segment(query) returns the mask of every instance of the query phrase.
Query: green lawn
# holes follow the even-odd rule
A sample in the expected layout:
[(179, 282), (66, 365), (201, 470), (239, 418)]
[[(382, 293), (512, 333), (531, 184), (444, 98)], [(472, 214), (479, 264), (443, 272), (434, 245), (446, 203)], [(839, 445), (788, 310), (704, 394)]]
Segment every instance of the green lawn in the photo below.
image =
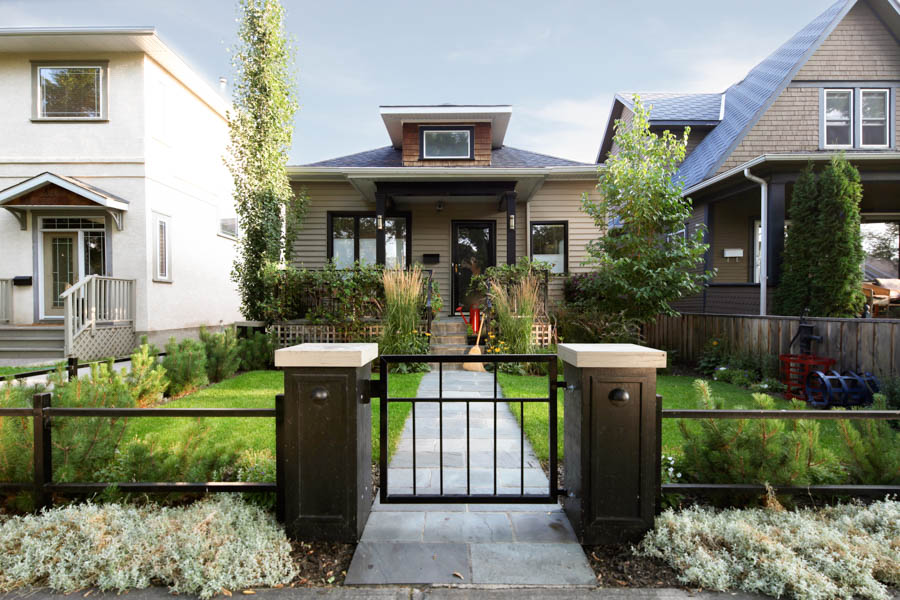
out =
[(8, 376), (17, 374), (59, 366), (65, 367), (65, 362), (59, 362), (57, 363), (49, 363), (34, 365), (24, 366), (6, 367), (0, 366), (0, 380)]
[[(274, 407), (275, 396), (283, 391), (283, 373), (279, 371), (256, 371), (243, 374), (166, 404), (168, 408), (263, 408)], [(209, 427), (207, 439), (215, 440), (218, 445), (228, 441), (233, 448), (274, 449), (275, 424), (273, 419), (261, 418), (207, 418), (204, 423)], [(163, 446), (170, 446), (188, 438), (195, 419), (187, 418), (149, 418), (130, 419), (124, 439), (153, 437)], [(390, 374), (390, 395), (397, 397), (410, 397), (415, 395), (422, 374)], [(389, 413), (389, 437), (393, 451), (410, 408), (410, 404), (392, 404)], [(373, 460), (377, 462), (380, 450), (378, 431), (379, 406), (377, 401), (372, 402), (373, 448)]]
[[(657, 393), (663, 397), (663, 407), (671, 409), (687, 409), (698, 408), (697, 398), (693, 388), (694, 376), (658, 376), (657, 383)], [(545, 403), (525, 404), (525, 431), (539, 459), (547, 460), (549, 454), (548, 411)], [(547, 377), (523, 376), (500, 374), (498, 379), (505, 397), (546, 397)], [(751, 392), (738, 386), (721, 382), (710, 382), (713, 395), (723, 400), (726, 408), (756, 408)], [(683, 438), (676, 420), (666, 419), (663, 424), (662, 448), (663, 454), (680, 455)], [(823, 445), (835, 449), (843, 446), (835, 421), (821, 421), (821, 439)], [(558, 391), (558, 458), (563, 458), (563, 390)], [(775, 402), (775, 409), (785, 409), (790, 407), (790, 403), (778, 397)], [(512, 403), (509, 408), (521, 423), (519, 404)], [(695, 422), (688, 426), (698, 426)]]

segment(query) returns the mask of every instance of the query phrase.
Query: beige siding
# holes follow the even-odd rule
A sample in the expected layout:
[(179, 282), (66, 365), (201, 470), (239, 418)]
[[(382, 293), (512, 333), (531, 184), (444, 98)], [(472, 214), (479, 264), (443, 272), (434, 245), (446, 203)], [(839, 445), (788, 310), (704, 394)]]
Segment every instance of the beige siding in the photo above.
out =
[(310, 199), (307, 212), (304, 218), (302, 227), (294, 244), (293, 252), (295, 265), (314, 269), (323, 267), (327, 261), (327, 211), (374, 211), (374, 204), (367, 203), (362, 197), (349, 183), (341, 182), (292, 184), (295, 190), (305, 189)]
[(827, 81), (846, 80), (850, 81), (873, 80), (893, 80), (900, 79), (900, 49), (896, 40), (868, 5), (864, 2), (859, 2), (846, 16), (797, 74), (796, 80), (823, 80)]
[[(711, 226), (712, 242), (711, 246), (712, 266), (718, 271), (713, 283), (746, 283), (751, 280), (750, 261), (752, 260), (751, 231), (753, 220), (759, 218), (759, 198), (758, 191), (754, 197), (752, 192), (739, 197), (715, 204), (712, 208), (712, 221)], [(725, 258), (722, 251), (726, 248), (739, 248), (743, 250), (743, 258)]]
[[(587, 272), (590, 268), (581, 264), (588, 259), (586, 244), (600, 236), (600, 231), (594, 224), (592, 219), (581, 211), (581, 200), (583, 192), (594, 192), (595, 181), (576, 181), (572, 182), (548, 182), (534, 195), (529, 204), (529, 217), (532, 222), (541, 221), (568, 221), (568, 261), (570, 274)], [(552, 301), (558, 301), (562, 296), (563, 277), (555, 277), (551, 279), (550, 294)]]

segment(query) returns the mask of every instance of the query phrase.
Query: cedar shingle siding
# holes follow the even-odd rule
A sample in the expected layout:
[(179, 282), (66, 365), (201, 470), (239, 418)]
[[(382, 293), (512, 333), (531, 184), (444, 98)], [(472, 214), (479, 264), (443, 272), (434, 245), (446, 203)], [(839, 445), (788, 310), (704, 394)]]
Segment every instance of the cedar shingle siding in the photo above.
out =
[[(452, 167), (491, 166), (491, 149), (491, 123), (474, 123), (474, 160), (420, 160), (420, 124), (412, 123), (403, 123), (403, 131), (402, 158), (404, 167), (426, 166), (431, 167)], [(447, 125), (445, 124), (432, 124), (427, 125)]]

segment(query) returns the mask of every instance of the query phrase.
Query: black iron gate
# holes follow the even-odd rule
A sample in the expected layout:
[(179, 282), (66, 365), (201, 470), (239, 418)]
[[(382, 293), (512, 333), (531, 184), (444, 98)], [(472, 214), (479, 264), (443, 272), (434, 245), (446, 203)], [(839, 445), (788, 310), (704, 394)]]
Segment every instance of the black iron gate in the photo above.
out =
[[(557, 388), (566, 386), (564, 382), (557, 381), (557, 356), (553, 354), (531, 354), (509, 355), (493, 354), (489, 355), (385, 355), (380, 358), (380, 380), (377, 385), (380, 402), (379, 428), (380, 444), (380, 500), (382, 504), (401, 503), (555, 503), (562, 490), (558, 490), (558, 475)], [(525, 404), (547, 403), (548, 416), (549, 470), (547, 493), (526, 493), (525, 474)], [(391, 493), (389, 471), (389, 436), (388, 432), (389, 406), (395, 403), (411, 403), (412, 429), (411, 493)], [(519, 404), (519, 421), (520, 483), (518, 493), (506, 493), (498, 489), (498, 404)], [(417, 484), (416, 406), (437, 403), (438, 475), (437, 494), (432, 491), (421, 493)], [(472, 490), (471, 406), (492, 405), (493, 419), (492, 453), (493, 457), (493, 484), (491, 493)], [(444, 406), (451, 405), (465, 405), (465, 493), (445, 492), (445, 487)], [(498, 367), (500, 363), (547, 363), (547, 396), (534, 398), (498, 398)], [(401, 397), (393, 398), (389, 396), (390, 365), (401, 363), (436, 363), (438, 367), (438, 388), (436, 397), (420, 398)], [(447, 398), (444, 392), (444, 366), (448, 363), (480, 363), (492, 366), (493, 394), (489, 397), (467, 396)], [(451, 486), (462, 489), (462, 485)]]

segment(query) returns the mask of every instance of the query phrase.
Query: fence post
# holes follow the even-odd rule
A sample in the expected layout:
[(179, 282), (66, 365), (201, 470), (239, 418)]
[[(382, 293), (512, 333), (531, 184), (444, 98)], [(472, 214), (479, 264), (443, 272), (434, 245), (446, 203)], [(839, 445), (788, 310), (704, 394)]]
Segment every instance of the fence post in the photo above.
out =
[(67, 358), (67, 365), (66, 369), (67, 373), (67, 380), (71, 381), (77, 377), (78, 373), (78, 358), (73, 356)]
[(559, 356), (565, 363), (564, 457), (567, 493), (562, 505), (583, 545), (615, 543), (635, 539), (652, 527), (657, 507), (660, 479), (659, 407), (656, 392), (656, 369), (666, 367), (666, 352), (629, 344), (559, 344)]
[(34, 473), (34, 498), (35, 512), (39, 512), (43, 509), (51, 507), (51, 495), (46, 486), (52, 482), (52, 453), (50, 420), (43, 410), (51, 406), (51, 393), (44, 392), (33, 395), (33, 433), (34, 437), (33, 456), (34, 463), (33, 467)]
[(277, 394), (275, 400), (276, 420), (276, 517), (280, 523), (285, 523), (285, 461), (287, 454), (285, 450), (285, 401), (284, 394)]
[(359, 541), (372, 504), (371, 407), (365, 383), (371, 378), (371, 363), (378, 355), (378, 344), (321, 344), (307, 343), (275, 351), (275, 366), (284, 369), (285, 385), (281, 447), (282, 482), (284, 524), (288, 535), (304, 540), (354, 543)]

